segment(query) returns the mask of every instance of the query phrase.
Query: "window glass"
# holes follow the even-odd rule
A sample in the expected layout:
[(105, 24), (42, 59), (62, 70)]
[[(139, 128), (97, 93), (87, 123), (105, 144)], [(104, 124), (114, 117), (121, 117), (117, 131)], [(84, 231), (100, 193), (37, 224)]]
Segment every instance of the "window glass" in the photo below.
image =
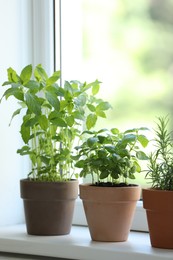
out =
[[(113, 108), (108, 114), (108, 119), (106, 122), (106, 127), (116, 127), (122, 130), (140, 126), (145, 126), (152, 129), (155, 124), (156, 117), (164, 115), (171, 114), (173, 109), (172, 95), (173, 83), (173, 50), (172, 46), (173, 38), (173, 0), (108, 0), (63, 0), (61, 2), (62, 12), (61, 16), (62, 34), (62, 73), (63, 79), (71, 80), (75, 79), (88, 82), (97, 79), (102, 82), (101, 87), (100, 96), (107, 100), (112, 104)], [(137, 182), (145, 183), (144, 178), (145, 174), (141, 174), (137, 180)], [(98, 127), (105, 127), (105, 119), (99, 121)]]

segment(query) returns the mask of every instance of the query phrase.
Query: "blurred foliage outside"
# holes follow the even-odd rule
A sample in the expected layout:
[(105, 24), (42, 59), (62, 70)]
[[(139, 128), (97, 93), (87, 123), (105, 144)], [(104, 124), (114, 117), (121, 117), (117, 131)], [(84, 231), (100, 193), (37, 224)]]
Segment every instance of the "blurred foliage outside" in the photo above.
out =
[[(72, 51), (81, 52), (81, 63), (77, 65), (73, 59), (73, 72), (76, 68), (79, 75), (88, 81), (97, 79), (102, 81), (101, 95), (111, 103), (113, 108), (109, 113), (109, 122), (103, 120), (99, 122), (99, 127), (116, 127), (126, 129), (131, 127), (146, 126), (152, 130), (156, 117), (164, 115), (171, 115), (173, 110), (173, 104), (172, 100), (173, 92), (173, 0), (98, 0), (81, 0), (76, 2), (80, 5), (80, 19), (77, 24), (81, 31), (82, 41), (81, 40), (82, 47)], [(74, 36), (71, 40), (75, 41), (75, 27), (73, 31)], [(143, 175), (140, 181), (144, 183)], [(64, 61), (64, 71), (66, 63), (68, 62)], [(73, 20), (76, 14), (73, 12)]]

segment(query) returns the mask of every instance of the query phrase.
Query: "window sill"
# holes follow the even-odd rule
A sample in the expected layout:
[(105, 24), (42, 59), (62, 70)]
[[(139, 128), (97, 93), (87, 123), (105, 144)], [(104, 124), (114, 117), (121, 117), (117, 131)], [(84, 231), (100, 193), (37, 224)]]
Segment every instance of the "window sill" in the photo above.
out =
[(91, 241), (90, 235), (87, 227), (73, 226), (70, 234), (65, 236), (32, 236), (26, 234), (26, 229), (24, 224), (19, 225), (4, 227), (0, 227), (0, 251), (3, 252), (16, 253), (41, 256), (54, 257), (73, 259), (88, 260), (96, 259), (103, 260), (114, 260), (112, 259), (121, 260), (126, 260), (134, 259), (132, 260), (167, 259), (173, 259), (173, 250), (157, 249), (151, 247), (148, 233), (138, 232), (130, 232), (129, 236), (128, 241), (124, 242), (113, 243), (97, 242)]

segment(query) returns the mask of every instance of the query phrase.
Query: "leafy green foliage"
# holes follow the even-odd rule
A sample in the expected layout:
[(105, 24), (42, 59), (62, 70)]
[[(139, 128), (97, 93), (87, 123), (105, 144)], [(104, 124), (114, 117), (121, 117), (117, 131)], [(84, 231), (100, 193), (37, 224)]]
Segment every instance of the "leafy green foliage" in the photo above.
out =
[(148, 167), (149, 169), (147, 173), (146, 178), (150, 180), (153, 188), (155, 188), (163, 190), (173, 190), (173, 141), (171, 135), (172, 133), (167, 131), (169, 120), (167, 117), (161, 117), (159, 118), (158, 119), (157, 126), (155, 132), (156, 136), (154, 140), (155, 150), (155, 151), (150, 154), (149, 159), (149, 163)]
[(73, 159), (71, 156), (73, 145), (77, 138), (80, 139), (83, 127), (88, 130), (95, 126), (98, 118), (103, 113), (106, 118), (105, 110), (111, 107), (108, 102), (96, 98), (96, 94), (99, 92), (100, 84), (98, 80), (89, 84), (76, 81), (65, 82), (63, 87), (58, 84), (60, 77), (60, 71), (56, 71), (49, 77), (40, 64), (33, 69), (32, 64), (24, 67), (19, 76), (14, 69), (10, 68), (7, 71), (8, 77), (8, 81), (3, 83), (3, 87), (10, 86), (5, 91), (1, 99), (6, 98), (13, 97), (18, 100), (19, 108), (13, 112), (11, 120), (18, 115), (23, 115), (20, 131), (24, 146), (16, 151), (21, 155), (28, 155), (32, 163), (32, 170), (28, 177), (37, 180), (57, 181), (72, 178), (73, 172)]
[(149, 141), (145, 135), (141, 135), (140, 132), (145, 130), (138, 128), (126, 131), (122, 133), (116, 128), (114, 128), (109, 131), (106, 129), (102, 129), (97, 132), (93, 131), (86, 131), (82, 133), (90, 136), (84, 141), (81, 146), (76, 146), (77, 154), (74, 158), (77, 161), (75, 165), (77, 168), (81, 168), (80, 176), (85, 178), (88, 174), (92, 176), (92, 182), (94, 183), (104, 181), (104, 180), (112, 182), (122, 182), (127, 183), (129, 179), (135, 179), (135, 172), (141, 172), (141, 168), (138, 160), (147, 160), (148, 158), (146, 154), (140, 149), (146, 147)]

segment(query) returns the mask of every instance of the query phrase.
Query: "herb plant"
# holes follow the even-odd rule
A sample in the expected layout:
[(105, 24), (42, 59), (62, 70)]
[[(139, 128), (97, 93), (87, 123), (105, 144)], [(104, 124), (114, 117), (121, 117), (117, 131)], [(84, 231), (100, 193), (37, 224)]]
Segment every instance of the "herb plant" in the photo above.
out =
[(77, 153), (74, 159), (78, 160), (75, 166), (82, 169), (80, 173), (80, 177), (85, 177), (89, 174), (92, 178), (92, 184), (101, 185), (106, 182), (108, 184), (113, 185), (118, 184), (127, 185), (129, 179), (135, 179), (135, 173), (141, 172), (141, 168), (138, 160), (147, 160), (148, 158), (146, 154), (141, 150), (142, 146), (144, 149), (148, 144), (148, 140), (146, 136), (141, 133), (147, 128), (137, 128), (126, 131), (122, 133), (116, 128), (114, 128), (109, 131), (106, 129), (102, 129), (96, 132), (94, 131), (85, 131), (84, 134), (90, 135), (82, 145), (76, 147)]
[(56, 71), (49, 77), (41, 65), (38, 65), (33, 69), (32, 65), (27, 65), (21, 72), (19, 76), (13, 68), (8, 68), (8, 81), (4, 82), (3, 86), (11, 85), (4, 93), (2, 98), (8, 99), (12, 95), (18, 102), (19, 108), (12, 114), (12, 119), (17, 115), (21, 114), (22, 120), (20, 131), (22, 139), (24, 143), (23, 147), (16, 151), (21, 155), (29, 155), (32, 163), (32, 170), (29, 174), (29, 178), (40, 181), (57, 181), (72, 179), (73, 160), (71, 157), (71, 151), (76, 138), (80, 138), (83, 126), (88, 130), (95, 126), (98, 117), (106, 117), (105, 111), (110, 108), (110, 104), (100, 99), (96, 98), (97, 93), (99, 92), (100, 82), (97, 80), (89, 84), (76, 81), (65, 81), (64, 86), (60, 86), (58, 82), (60, 78), (60, 71)]
[(173, 142), (171, 134), (172, 133), (168, 131), (168, 127), (169, 121), (168, 117), (159, 117), (156, 126), (155, 132), (156, 136), (154, 140), (154, 143), (155, 151), (150, 154), (149, 159), (149, 163), (148, 167), (149, 169), (147, 173), (146, 178), (150, 180), (153, 188), (164, 190), (173, 190)]

